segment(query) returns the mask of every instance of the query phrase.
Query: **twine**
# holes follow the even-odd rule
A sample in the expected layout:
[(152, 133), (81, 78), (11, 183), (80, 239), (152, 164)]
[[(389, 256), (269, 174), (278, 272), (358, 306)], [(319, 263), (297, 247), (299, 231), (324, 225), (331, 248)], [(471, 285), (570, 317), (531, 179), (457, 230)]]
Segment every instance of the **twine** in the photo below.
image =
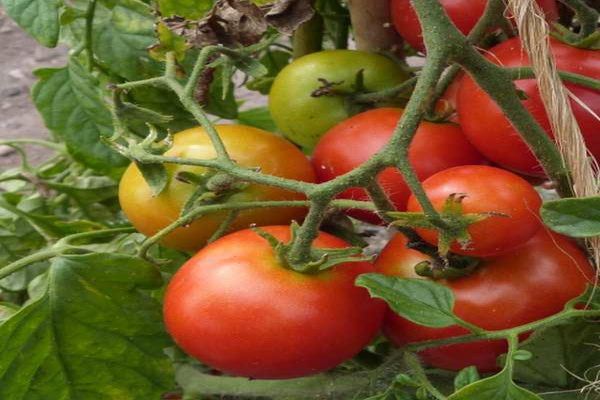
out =
[[(593, 156), (588, 153), (580, 128), (573, 113), (569, 99), (572, 95), (563, 84), (559, 76), (555, 61), (550, 48), (550, 36), (549, 27), (543, 12), (534, 0), (507, 0), (516, 21), (522, 44), (529, 57), (532, 68), (536, 76), (540, 92), (556, 141), (559, 150), (567, 167), (571, 173), (571, 183), (576, 197), (588, 197), (600, 195), (600, 186), (596, 177), (597, 164)], [(586, 240), (596, 265), (600, 266), (600, 236)]]

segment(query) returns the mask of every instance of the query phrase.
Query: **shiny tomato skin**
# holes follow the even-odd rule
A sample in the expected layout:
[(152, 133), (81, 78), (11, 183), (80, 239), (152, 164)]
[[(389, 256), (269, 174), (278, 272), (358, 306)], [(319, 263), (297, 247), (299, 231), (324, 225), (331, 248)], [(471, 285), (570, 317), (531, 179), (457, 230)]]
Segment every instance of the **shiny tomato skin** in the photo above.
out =
[(302, 147), (306, 152), (310, 153), (322, 135), (334, 125), (350, 117), (343, 96), (326, 96), (316, 97), (311, 94), (323, 86), (322, 79), (335, 84), (334, 87), (339, 90), (351, 91), (355, 84), (357, 75), (362, 69), (364, 76), (364, 86), (367, 91), (377, 91), (398, 85), (406, 80), (409, 76), (398, 64), (382, 55), (354, 50), (328, 50), (310, 54), (297, 59), (283, 69), (275, 79), (269, 95), (269, 108), (276, 125), (287, 138)]
[[(368, 160), (388, 143), (402, 114), (402, 110), (393, 108), (380, 108), (361, 113), (342, 122), (331, 129), (319, 142), (313, 155), (312, 162), (319, 182), (329, 181), (354, 169)], [(459, 126), (452, 123), (434, 123), (423, 121), (419, 127), (409, 150), (409, 158), (420, 179), (425, 179), (438, 172), (454, 166), (484, 163), (485, 159), (473, 148), (463, 135)], [(387, 168), (378, 175), (378, 180), (398, 210), (404, 211), (410, 191), (399, 171), (394, 168)], [(359, 200), (369, 200), (367, 193), (362, 188), (352, 188), (340, 194), (340, 198)], [(352, 216), (373, 223), (381, 223), (380, 218), (373, 214), (354, 210)]]
[[(206, 168), (175, 165), (167, 165), (169, 183), (167, 187), (159, 196), (153, 197), (150, 189), (135, 164), (131, 164), (120, 181), (119, 198), (123, 210), (130, 221), (138, 231), (148, 236), (152, 236), (178, 218), (183, 207), (195, 189), (196, 185), (180, 182), (174, 178), (179, 172), (186, 171), (201, 174), (208, 172)], [(244, 167), (260, 167), (263, 173), (308, 182), (315, 182), (315, 177), (310, 162), (295, 146), (274, 134), (252, 127), (240, 125), (218, 125), (217, 129), (231, 157)], [(194, 251), (203, 246), (221, 223), (227, 213), (219, 212), (201, 217), (186, 227), (179, 228), (165, 238), (162, 243), (166, 246), (182, 250)], [(193, 128), (174, 135), (174, 145), (165, 155), (167, 156), (206, 159), (214, 158), (216, 154), (208, 136), (202, 128)], [(293, 220), (303, 219), (307, 210), (300, 208), (278, 208), (277, 210), (269, 209), (258, 209), (242, 211), (232, 225), (231, 230), (243, 229), (254, 223), (260, 225), (286, 224)], [(304, 200), (302, 195), (276, 188), (252, 184), (242, 191), (231, 196), (228, 202), (271, 200)]]
[[(416, 13), (409, 0), (391, 0), (391, 8), (393, 24), (400, 35), (414, 48), (421, 51), (425, 50), (423, 40), (421, 26)], [(466, 35), (474, 28), (478, 20), (483, 16), (487, 2), (487, 0), (439, 0), (452, 21), (461, 32)], [(548, 19), (553, 20), (558, 19), (558, 10), (555, 0), (537, 0), (538, 3), (546, 13)]]
[[(226, 236), (208, 245), (187, 262), (175, 275), (168, 286), (164, 302), (164, 317), (167, 329), (179, 346), (189, 354), (216, 369), (233, 375), (267, 379), (281, 379), (311, 375), (328, 370), (356, 355), (379, 332), (385, 312), (385, 303), (371, 298), (367, 291), (354, 285), (357, 275), (374, 271), (374, 265), (368, 262), (344, 263), (324, 272), (306, 275), (284, 268), (265, 239), (252, 230), (244, 230)], [(344, 241), (326, 233), (320, 233), (314, 244), (320, 248), (343, 248), (348, 246)], [(262, 228), (285, 243), (290, 239), (290, 229), (287, 225)]]
[[(436, 209), (441, 212), (448, 197), (453, 194), (467, 195), (462, 202), (463, 213), (499, 213), (503, 215), (491, 216), (484, 220), (473, 224), (468, 228), (471, 238), (471, 243), (467, 249), (463, 249), (457, 242), (452, 245), (451, 250), (459, 254), (482, 257), (494, 256), (511, 250), (529, 240), (542, 226), (539, 214), (542, 200), (536, 190), (524, 179), (508, 171), (489, 166), (474, 166), (455, 167), (435, 174), (423, 182), (424, 190)], [(434, 245), (438, 245), (438, 231), (418, 228), (417, 231), (422, 238)], [(411, 212), (422, 212), (422, 208), (415, 196), (411, 196), (408, 202), (407, 210)]]
[[(542, 229), (524, 245), (505, 255), (484, 260), (477, 271), (471, 276), (449, 281), (438, 281), (453, 291), (456, 300), (454, 310), (455, 314), (466, 321), (488, 330), (501, 330), (523, 325), (552, 315), (561, 311), (566, 303), (582, 294), (588, 284), (593, 284), (595, 272), (583, 251), (567, 238)], [(480, 372), (492, 372), (498, 370), (496, 358), (507, 351), (506, 340), (491, 340), (445, 346), (423, 350), (420, 354), (425, 363), (434, 367), (457, 371), (474, 364)], [(388, 310), (384, 324), (384, 333), (398, 346), (429, 340), (440, 339), (468, 334), (466, 329), (456, 326), (441, 329), (424, 327), (411, 322)], [(406, 247), (407, 239), (397, 234), (383, 251), (376, 262), (377, 271), (386, 275), (415, 278), (414, 265), (419, 262), (429, 260), (426, 255)], [(522, 340), (529, 335), (523, 335)]]
[[(533, 154), (493, 100), (478, 86), (470, 76), (465, 75), (461, 81), (458, 97), (457, 107), (460, 123), (469, 140), (485, 155), (491, 160), (504, 167), (527, 175), (544, 177), (545, 173)], [(600, 160), (600, 121), (593, 114), (600, 115), (600, 92), (566, 82), (567, 89), (593, 112), (591, 113), (574, 100), (570, 100), (590, 153)], [(556, 60), (559, 70), (575, 73), (600, 80), (600, 51), (578, 49), (551, 38), (551, 48)], [(518, 38), (513, 38), (490, 49), (487, 57), (490, 61), (508, 67), (530, 66), (528, 58)], [(517, 88), (525, 93), (527, 99), (523, 101), (524, 106), (548, 133), (552, 136), (550, 124), (534, 78), (514, 81)]]

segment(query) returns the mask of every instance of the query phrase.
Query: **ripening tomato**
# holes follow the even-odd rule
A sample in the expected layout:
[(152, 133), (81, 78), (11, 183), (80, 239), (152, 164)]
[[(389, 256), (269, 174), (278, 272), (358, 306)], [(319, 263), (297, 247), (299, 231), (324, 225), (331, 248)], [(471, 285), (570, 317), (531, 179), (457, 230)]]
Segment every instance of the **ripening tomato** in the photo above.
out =
[[(385, 303), (371, 298), (367, 291), (354, 285), (357, 276), (374, 271), (374, 266), (369, 262), (342, 263), (331, 269), (312, 274), (302, 274), (286, 268), (265, 239), (252, 230), (244, 230), (226, 236), (208, 245), (187, 262), (175, 275), (168, 286), (164, 302), (164, 317), (167, 329), (179, 346), (189, 354), (216, 369), (231, 374), (254, 378), (275, 379), (299, 377), (326, 371), (351, 358), (373, 339), (380, 329), (385, 310)], [(313, 246), (320, 248), (344, 248), (349, 246), (344, 241), (326, 233), (320, 233)], [(262, 228), (282, 242), (290, 241), (290, 228), (286, 226)]]
[[(391, 0), (392, 19), (395, 27), (398, 32), (413, 48), (423, 51), (424, 46), (421, 26), (416, 13), (412, 5), (409, 0)], [(461, 32), (466, 35), (474, 28), (479, 19), (483, 16), (487, 2), (487, 0), (439, 0), (452, 21)], [(548, 19), (553, 20), (558, 19), (558, 10), (555, 0), (536, 0), (545, 12)]]
[(351, 116), (343, 96), (327, 96), (316, 97), (312, 94), (324, 85), (324, 80), (332, 84), (334, 89), (342, 91), (353, 91), (358, 72), (363, 71), (365, 89), (369, 91), (379, 91), (404, 82), (409, 76), (397, 63), (381, 55), (361, 51), (347, 50), (328, 50), (307, 55), (296, 60), (284, 68), (275, 79), (269, 97), (269, 108), (275, 123), (287, 138), (301, 146), (305, 151), (310, 152), (324, 133), (333, 126)]
[[(595, 272), (583, 251), (567, 238), (542, 229), (533, 238), (513, 252), (497, 257), (483, 260), (479, 268), (470, 276), (450, 281), (439, 281), (451, 289), (456, 299), (454, 309), (455, 314), (465, 321), (488, 330), (500, 330), (516, 327), (548, 317), (561, 311), (566, 303), (582, 294), (588, 284), (593, 284)], [(497, 370), (496, 358), (507, 351), (506, 340), (497, 340), (457, 344), (424, 350), (420, 354), (425, 363), (434, 367), (457, 371), (473, 364), (481, 372), (491, 372)], [(429, 328), (410, 322), (389, 310), (384, 325), (384, 332), (396, 345), (401, 346), (411, 343), (463, 335), (468, 333), (466, 329), (456, 326), (444, 328)], [(407, 239), (397, 234), (382, 252), (376, 263), (377, 271), (386, 275), (415, 279), (414, 265), (420, 262), (428, 260), (428, 256), (406, 247)]]
[[(467, 74), (462, 80), (459, 91), (457, 107), (460, 123), (469, 140), (488, 158), (504, 167), (532, 176), (545, 176), (544, 172), (533, 154), (498, 106)], [(597, 116), (600, 115), (600, 92), (570, 83), (565, 83), (572, 96), (571, 105), (591, 154), (600, 160), (600, 121)], [(556, 60), (557, 66), (560, 70), (575, 73), (600, 80), (600, 51), (575, 48), (551, 38), (551, 48)], [(527, 55), (518, 38), (513, 38), (489, 50), (488, 59), (494, 63), (508, 67), (530, 66)], [(524, 93), (527, 99), (523, 101), (524, 106), (551, 136), (550, 124), (535, 79), (515, 80), (516, 87)]]
[[(136, 164), (131, 164), (121, 179), (119, 190), (119, 199), (123, 210), (136, 229), (147, 236), (154, 235), (178, 218), (184, 205), (197, 188), (197, 185), (182, 182), (175, 177), (185, 171), (203, 175), (212, 172), (206, 168), (177, 165), (166, 165), (169, 178), (168, 187), (159, 195), (154, 197)], [(295, 146), (283, 139), (266, 131), (243, 125), (219, 125), (217, 130), (230, 155), (239, 165), (251, 168), (260, 168), (263, 173), (308, 182), (314, 182), (315, 178), (310, 162)], [(203, 216), (187, 226), (179, 228), (167, 236), (163, 241), (164, 245), (182, 250), (196, 250), (203, 246), (220, 225), (227, 214), (224, 211)], [(173, 147), (164, 155), (168, 156), (201, 159), (213, 159), (216, 155), (206, 131), (198, 127), (175, 134)], [(286, 224), (293, 220), (302, 219), (307, 211), (302, 208), (279, 208), (275, 211), (271, 209), (254, 209), (242, 211), (232, 224), (231, 229), (236, 230), (247, 228), (251, 224), (265, 225), (278, 224)], [(252, 184), (228, 197), (225, 201), (236, 202), (269, 200), (273, 201), (286, 200), (304, 200), (303, 195), (268, 186)]]
[[(462, 206), (464, 213), (498, 213), (503, 215), (493, 215), (482, 221), (470, 225), (467, 230), (471, 236), (471, 242), (467, 248), (462, 248), (457, 242), (452, 245), (451, 250), (459, 254), (483, 257), (497, 255), (511, 250), (528, 240), (542, 227), (539, 212), (542, 201), (536, 190), (524, 179), (508, 171), (489, 166), (460, 166), (437, 173), (423, 182), (424, 190), (436, 209), (441, 211), (448, 198), (453, 194), (464, 195)], [(438, 230), (419, 229), (417, 231), (421, 237), (431, 244), (438, 245)], [(420, 205), (414, 195), (409, 199), (407, 209), (411, 212), (423, 212)]]
[[(368, 160), (388, 143), (403, 112), (401, 109), (381, 108), (364, 112), (348, 119), (332, 128), (321, 140), (316, 147), (312, 161), (319, 182), (329, 181), (354, 169)], [(484, 158), (473, 148), (463, 135), (459, 126), (453, 123), (435, 123), (423, 121), (419, 127), (409, 150), (410, 161), (420, 179), (425, 179), (437, 172), (459, 165), (478, 164), (485, 162)], [(378, 180), (398, 210), (405, 210), (410, 191), (399, 171), (394, 168), (387, 168), (379, 174)], [(369, 200), (368, 196), (362, 188), (351, 188), (341, 194), (340, 198), (359, 200)], [(373, 223), (381, 223), (380, 219), (375, 214), (354, 210), (352, 216)]]

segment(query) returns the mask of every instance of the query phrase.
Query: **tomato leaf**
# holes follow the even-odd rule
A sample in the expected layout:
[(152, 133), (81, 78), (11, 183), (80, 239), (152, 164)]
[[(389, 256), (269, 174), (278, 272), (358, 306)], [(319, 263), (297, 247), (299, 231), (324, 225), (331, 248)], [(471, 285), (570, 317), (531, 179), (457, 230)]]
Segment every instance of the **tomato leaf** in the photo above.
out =
[(530, 351), (534, 355), (530, 360), (522, 361), (515, 364), (515, 376), (518, 380), (529, 383), (548, 385), (564, 388), (571, 388), (581, 382), (574, 376), (594, 375), (600, 371), (600, 350), (592, 344), (597, 343), (600, 336), (600, 327), (597, 323), (585, 321), (578, 321), (567, 325), (558, 326), (538, 331), (522, 345), (520, 349)]
[(213, 0), (158, 0), (158, 4), (161, 15), (164, 17), (180, 16), (186, 19), (198, 19), (205, 15), (211, 8), (213, 4)]
[(0, 399), (140, 399), (159, 398), (162, 393), (172, 387), (172, 370), (162, 350), (170, 344), (162, 328), (160, 305), (138, 289), (157, 288), (161, 283), (160, 273), (151, 265), (136, 258), (117, 254), (97, 253), (85, 255), (64, 256), (54, 260), (49, 270), (46, 288), (42, 296), (27, 305), (0, 325)]
[(62, 2), (59, 0), (0, 0), (9, 16), (23, 29), (40, 43), (47, 47), (56, 47), (60, 33), (59, 10)]
[(94, 176), (90, 177), (76, 177), (73, 182), (67, 183), (61, 183), (53, 181), (44, 182), (45, 185), (59, 192), (64, 193), (71, 197), (81, 204), (92, 204), (116, 197), (118, 190), (118, 186), (116, 182), (108, 177), (100, 176)]
[(94, 53), (101, 65), (110, 71), (129, 80), (135, 80), (145, 77), (155, 76), (161, 73), (162, 69), (160, 64), (151, 58), (148, 50), (156, 41), (154, 29), (155, 22), (150, 6), (139, 0), (119, 0), (111, 10), (101, 5), (98, 5), (94, 22), (93, 37), (93, 47)]
[(459, 319), (453, 314), (454, 296), (450, 289), (431, 281), (416, 279), (406, 279), (395, 277), (390, 277), (378, 274), (365, 274), (358, 277), (356, 284), (368, 289), (371, 296), (385, 300), (395, 312), (415, 323), (430, 327), (444, 327), (455, 325)]
[[(215, 70), (212, 82), (209, 89), (207, 103), (205, 106), (206, 111), (214, 115), (227, 119), (236, 119), (238, 116), (238, 104), (235, 97), (234, 88), (229, 79), (230, 75), (226, 69), (221, 66), (215, 69)], [(225, 82), (229, 82), (229, 84), (224, 83), (224, 76), (227, 78)]]
[(58, 69), (46, 69), (35, 71), (39, 79), (33, 89), (33, 99), (36, 106), (43, 117), (47, 127), (58, 137), (64, 140), (71, 155), (78, 161), (90, 167), (103, 172), (126, 165), (127, 160), (101, 142), (100, 137), (112, 135), (112, 123), (110, 113), (103, 100), (99, 91), (96, 87), (98, 81), (86, 71), (75, 59), (71, 59), (67, 67)]
[(274, 122), (271, 117), (270, 113), (267, 107), (258, 107), (239, 112), (237, 121), (241, 124), (252, 126), (271, 132), (275, 132), (277, 128)]
[(541, 216), (545, 224), (553, 230), (568, 236), (580, 238), (587, 237), (591, 237), (600, 235), (600, 196), (595, 197), (572, 199), (565, 199), (546, 202), (541, 209)]
[(167, 186), (169, 181), (169, 179), (166, 168), (163, 164), (146, 164), (136, 163), (137, 166), (151, 190), (154, 197), (160, 195)]
[(489, 378), (481, 380), (466, 386), (455, 393), (448, 397), (448, 400), (541, 400), (541, 397), (531, 392), (516, 385), (513, 381), (509, 370), (505, 369), (502, 372)]
[(470, 384), (476, 382), (481, 379), (479, 374), (477, 368), (473, 366), (465, 368), (459, 372), (456, 376), (454, 380), (454, 386), (456, 391), (457, 391)]

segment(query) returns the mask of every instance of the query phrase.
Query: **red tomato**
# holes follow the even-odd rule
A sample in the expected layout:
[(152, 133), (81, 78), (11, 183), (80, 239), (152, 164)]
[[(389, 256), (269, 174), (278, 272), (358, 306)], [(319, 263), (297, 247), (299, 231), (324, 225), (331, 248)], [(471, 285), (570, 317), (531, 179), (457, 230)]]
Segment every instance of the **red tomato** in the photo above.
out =
[[(586, 285), (594, 282), (594, 270), (583, 252), (573, 242), (562, 236), (541, 229), (532, 239), (512, 253), (485, 260), (473, 275), (441, 283), (452, 289), (456, 299), (454, 313), (462, 319), (487, 330), (501, 330), (523, 325), (552, 315), (561, 311), (566, 303), (585, 292)], [(497, 370), (496, 358), (507, 351), (506, 340), (480, 341), (428, 349), (421, 352), (422, 360), (433, 367), (457, 371), (473, 364), (482, 372), (491, 372)], [(384, 325), (384, 332), (396, 345), (403, 346), (409, 343), (459, 336), (468, 333), (466, 329), (456, 326), (445, 328), (430, 328), (418, 325), (388, 311)], [(398, 234), (384, 249), (376, 263), (377, 271), (386, 275), (415, 278), (414, 264), (429, 259), (426, 255), (406, 247), (406, 239)]]
[[(409, 0), (391, 0), (391, 9), (393, 22), (396, 29), (399, 33), (413, 48), (423, 51), (424, 47), (422, 32), (419, 20), (415, 11)], [(474, 28), (479, 19), (483, 16), (487, 2), (486, 0), (439, 0), (452, 21), (461, 32), (466, 35)], [(549, 19), (554, 20), (558, 19), (558, 10), (554, 0), (538, 0), (538, 3), (544, 10)]]
[[(464, 213), (483, 213), (494, 212), (504, 214), (504, 216), (493, 216), (469, 226), (468, 230), (471, 236), (471, 243), (467, 249), (463, 249), (457, 242), (452, 245), (451, 250), (459, 254), (484, 257), (496, 255), (509, 251), (522, 244), (533, 236), (542, 226), (539, 213), (542, 201), (535, 189), (524, 179), (508, 171), (488, 166), (460, 166), (437, 173), (423, 182), (423, 186), (427, 195), (437, 210), (441, 211), (448, 197), (453, 194), (462, 194), (466, 195), (462, 203)], [(429, 243), (438, 245), (438, 230), (417, 229), (418, 234)], [(411, 195), (407, 209), (411, 212), (422, 212), (422, 208), (415, 197)]]
[[(381, 108), (365, 112), (348, 119), (331, 129), (320, 141), (315, 150), (312, 161), (319, 182), (329, 181), (354, 169), (368, 160), (388, 143), (402, 114), (402, 109)], [(419, 127), (409, 150), (409, 158), (420, 179), (425, 179), (437, 172), (454, 166), (481, 163), (486, 160), (470, 145), (463, 135), (459, 126), (452, 123), (434, 123), (423, 121)], [(404, 210), (410, 191), (399, 171), (394, 168), (387, 168), (379, 174), (378, 181), (385, 190), (397, 209)], [(341, 198), (360, 200), (369, 200), (368, 196), (362, 188), (351, 188), (340, 195)], [(353, 211), (352, 215), (367, 222), (380, 223), (380, 219), (372, 213)]]
[[(191, 259), (175, 274), (166, 291), (164, 306), (164, 318), (168, 330), (178, 345), (191, 355), (214, 368), (230, 374), (256, 378), (293, 378), (326, 371), (351, 358), (370, 342), (380, 329), (385, 310), (383, 302), (371, 299), (367, 291), (354, 285), (356, 276), (374, 271), (374, 266), (368, 262), (345, 263), (323, 272), (307, 275), (284, 268), (268, 242), (252, 230), (244, 230), (224, 237), (205, 247)], [(343, 248), (348, 246), (344, 241), (322, 232), (313, 244), (320, 248)], [(262, 228), (285, 243), (290, 240), (290, 228), (286, 226)]]
[[(504, 167), (533, 176), (545, 176), (544, 172), (535, 157), (497, 105), (469, 76), (464, 76), (459, 91), (457, 108), (461, 125), (469, 140), (488, 158)], [(600, 92), (567, 83), (566, 86), (575, 98), (587, 106), (588, 110), (575, 101), (571, 101), (572, 107), (586, 141), (589, 151), (600, 160), (600, 119), (596, 117), (600, 112)], [(573, 47), (555, 40), (551, 40), (551, 47), (559, 69), (565, 71), (600, 79), (600, 51), (586, 50)], [(513, 38), (491, 49), (487, 57), (492, 62), (508, 67), (530, 66), (528, 58), (518, 38)], [(517, 88), (525, 93), (528, 98), (522, 103), (547, 132), (552, 135), (549, 121), (534, 78), (515, 81)]]

